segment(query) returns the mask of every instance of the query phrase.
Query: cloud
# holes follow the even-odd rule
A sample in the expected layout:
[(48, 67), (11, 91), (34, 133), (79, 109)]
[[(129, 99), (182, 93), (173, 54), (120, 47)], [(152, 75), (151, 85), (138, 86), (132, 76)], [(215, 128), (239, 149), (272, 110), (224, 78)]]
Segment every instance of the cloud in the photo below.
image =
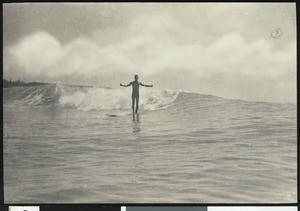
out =
[(61, 55), (61, 48), (59, 42), (55, 38), (48, 34), (44, 32), (39, 32), (27, 37), (23, 39), (13, 47), (9, 48), (8, 53), (9, 51), (10, 60), (15, 63), (18, 67), (23, 69), (26, 73), (37, 74), (42, 71), (52, 66), (56, 62), (60, 59)]
[[(138, 20), (133, 20), (126, 32), (122, 34), (122, 29), (111, 30), (107, 29), (95, 32), (93, 38), (80, 37), (63, 44), (58, 41), (54, 36), (44, 31), (38, 31), (22, 39), (12, 46), (4, 49), (4, 77), (22, 78), (33, 80), (61, 81), (71, 83), (77, 82), (96, 83), (105, 85), (118, 84), (115, 80), (122, 80), (126, 77), (132, 78), (132, 74), (140, 74), (146, 79), (159, 80), (160, 77), (169, 77), (168, 81), (179, 81), (183, 76), (201, 81), (210, 80), (214, 78), (223, 78), (216, 87), (210, 86), (210, 90), (205, 90), (213, 94), (218, 94), (228, 96), (228, 93), (219, 91), (228, 89), (228, 80), (237, 84), (233, 79), (243, 79), (248, 90), (252, 93), (250, 99), (255, 100), (261, 100), (264, 96), (254, 97), (257, 90), (252, 85), (258, 81), (270, 80), (270, 86), (280, 86), (282, 92), (291, 92), (291, 99), (267, 98), (267, 100), (288, 101), (295, 101), (296, 53), (296, 43), (293, 39), (288, 46), (278, 49), (274, 48), (274, 40), (269, 40), (262, 38), (250, 41), (246, 40), (241, 34), (234, 32), (224, 34), (212, 42), (205, 45), (200, 42), (185, 40), (186, 27), (179, 23), (174, 17), (167, 15), (162, 15), (152, 19), (144, 15)], [(186, 83), (174, 88), (203, 92), (203, 87)], [(237, 89), (230, 97), (247, 98)], [(160, 83), (161, 88), (169, 88), (168, 84)], [(106, 45), (101, 39), (105, 37)], [(278, 87), (270, 87), (271, 90)], [(287, 77), (285, 81), (280, 80)], [(249, 81), (244, 79), (248, 77)]]

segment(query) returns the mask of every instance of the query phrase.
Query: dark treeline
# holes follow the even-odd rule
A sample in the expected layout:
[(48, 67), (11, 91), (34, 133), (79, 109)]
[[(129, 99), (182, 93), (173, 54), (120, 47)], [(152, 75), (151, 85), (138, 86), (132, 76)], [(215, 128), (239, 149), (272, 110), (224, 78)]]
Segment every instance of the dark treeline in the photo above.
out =
[(47, 83), (35, 82), (31, 82), (27, 83), (20, 80), (20, 79), (16, 81), (12, 81), (11, 78), (9, 81), (5, 79), (3, 79), (3, 88), (11, 87), (20, 86), (35, 86), (49, 84)]

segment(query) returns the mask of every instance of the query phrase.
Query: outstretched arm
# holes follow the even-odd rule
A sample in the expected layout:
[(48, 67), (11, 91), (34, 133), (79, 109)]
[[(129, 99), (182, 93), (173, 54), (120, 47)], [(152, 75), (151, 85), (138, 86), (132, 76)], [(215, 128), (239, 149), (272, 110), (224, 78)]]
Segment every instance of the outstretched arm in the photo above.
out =
[(145, 85), (141, 83), (140, 84), (141, 86), (148, 87), (153, 87), (153, 85)]
[(130, 83), (126, 85), (122, 85), (124, 84), (120, 83), (120, 86), (125, 87), (127, 87), (131, 85), (131, 83)]

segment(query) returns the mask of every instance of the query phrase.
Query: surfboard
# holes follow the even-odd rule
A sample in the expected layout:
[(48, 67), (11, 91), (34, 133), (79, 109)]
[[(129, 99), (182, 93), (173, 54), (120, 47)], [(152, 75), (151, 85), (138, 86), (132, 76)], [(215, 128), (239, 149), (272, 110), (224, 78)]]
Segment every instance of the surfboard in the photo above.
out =
[(117, 115), (115, 114), (106, 114), (107, 116), (112, 117), (117, 117)]
[(115, 117), (128, 116), (135, 115), (133, 116), (137, 116), (140, 114), (138, 113), (118, 113), (120, 114), (116, 113), (118, 114), (106, 114), (106, 116), (111, 117)]

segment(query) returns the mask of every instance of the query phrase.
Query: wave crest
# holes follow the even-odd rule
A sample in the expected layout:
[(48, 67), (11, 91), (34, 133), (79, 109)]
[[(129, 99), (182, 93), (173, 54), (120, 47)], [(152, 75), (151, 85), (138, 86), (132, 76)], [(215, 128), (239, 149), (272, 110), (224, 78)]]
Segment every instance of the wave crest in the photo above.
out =
[[(89, 87), (71, 86), (55, 84), (48, 85), (44, 85), (32, 87), (20, 87), (4, 88), (4, 104), (19, 106), (45, 106), (50, 107), (54, 106), (74, 108), (84, 111), (95, 110), (122, 110), (131, 108), (131, 88), (113, 89), (94, 87)], [(179, 91), (167, 90), (161, 90), (141, 88), (140, 93), (139, 105), (141, 110), (155, 110), (165, 108), (173, 103), (179, 95)]]
[[(102, 110), (111, 109), (116, 110), (131, 109), (131, 89), (117, 89), (95, 88), (79, 88), (61, 87), (61, 96), (59, 101), (60, 105), (65, 106), (70, 106), (75, 107), (80, 110), (86, 111), (91, 110)], [(146, 90), (139, 90), (141, 91), (139, 102), (140, 109), (145, 110), (155, 110), (167, 107), (176, 99), (178, 95), (178, 91), (164, 90), (166, 91), (154, 90)]]

